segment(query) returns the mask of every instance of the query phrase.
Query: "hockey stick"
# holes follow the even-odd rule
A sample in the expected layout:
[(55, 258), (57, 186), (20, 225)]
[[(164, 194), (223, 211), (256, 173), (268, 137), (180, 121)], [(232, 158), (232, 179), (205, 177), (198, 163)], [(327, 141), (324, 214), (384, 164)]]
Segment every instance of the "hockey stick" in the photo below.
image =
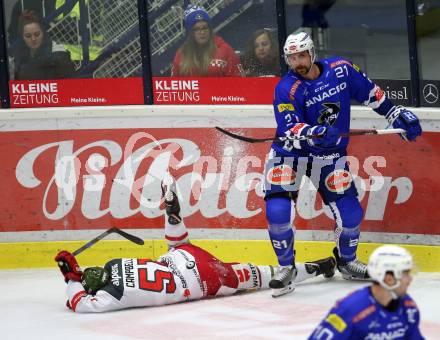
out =
[[(222, 128), (216, 126), (215, 128), (219, 131), (233, 138), (247, 142), (252, 143), (257, 143), (277, 140), (284, 141), (288, 139), (293, 140), (305, 140), (315, 138), (322, 138), (322, 135), (313, 135), (282, 137), (283, 136), (277, 137), (257, 138), (253, 138), (233, 133)], [(380, 130), (372, 129), (363, 130), (351, 131), (347, 133), (340, 133), (339, 136), (342, 137), (347, 137), (365, 135), (371, 135), (376, 134), (380, 135), (385, 134), (390, 134), (403, 133), (406, 131), (402, 129), (384, 129)]]
[(89, 248), (100, 240), (112, 233), (116, 233), (120, 235), (130, 241), (139, 245), (143, 245), (144, 241), (140, 238), (131, 234), (128, 233), (115, 227), (114, 227), (107, 230), (96, 237), (81, 247), (76, 250), (72, 253), (75, 256), (79, 254), (85, 250)]
[(340, 136), (341, 137), (357, 136), (362, 135), (379, 135), (392, 134), (396, 134), (405, 133), (405, 129), (396, 128), (398, 129), (369, 129), (363, 130), (351, 131), (347, 133), (341, 133)]

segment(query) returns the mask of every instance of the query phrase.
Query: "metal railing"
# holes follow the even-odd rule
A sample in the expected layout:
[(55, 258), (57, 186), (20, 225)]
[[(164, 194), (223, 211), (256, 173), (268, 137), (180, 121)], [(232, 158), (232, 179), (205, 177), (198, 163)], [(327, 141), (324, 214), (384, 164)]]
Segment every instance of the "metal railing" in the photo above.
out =
[[(67, 0), (62, 10), (58, 9), (56, 16), (50, 14), (46, 17), (50, 20), (50, 34), (55, 41), (77, 51), (77, 55), (73, 58), (78, 72), (81, 76), (93, 75), (93, 77), (127, 77), (141, 74), (141, 45), (138, 28), (138, 14), (137, 1), (133, 0)], [(188, 0), (148, 0), (148, 17), (150, 24), (150, 50), (153, 58), (158, 58), (168, 51), (176, 47), (183, 39), (185, 35), (185, 30), (183, 26), (183, 12), (188, 3)], [(218, 23), (217, 31), (251, 5), (252, 1), (234, 0), (199, 0), (192, 3), (202, 6), (213, 19), (222, 12), (222, 21)], [(77, 7), (81, 1), (83, 1), (86, 8), (87, 18), (78, 17)], [(170, 65), (162, 65), (162, 73), (169, 69)], [(234, 8), (225, 16), (224, 12), (228, 12), (228, 7)], [(92, 50), (97, 54), (91, 58), (90, 54)], [(238, 4), (241, 10), (237, 10), (234, 4)], [(90, 59), (96, 59), (99, 61), (90, 63)], [(68, 14), (66, 9), (72, 9)], [(86, 42), (90, 45), (85, 46)]]
[[(149, 0), (148, 2), (150, 29), (150, 48), (151, 56), (157, 60), (168, 51), (175, 49), (176, 44), (182, 41), (185, 35), (185, 29), (183, 26), (183, 14), (187, 1), (181, 0)], [(138, 32), (127, 30), (123, 33), (133, 35), (126, 46), (118, 46), (118, 50), (111, 54), (109, 58), (98, 67), (93, 73), (93, 77), (101, 77), (105, 76), (122, 77), (137, 75), (141, 73), (140, 40)], [(221, 11), (225, 11), (229, 5), (239, 4), (241, 8), (248, 8), (253, 1), (231, 0), (226, 4), (224, 0), (201, 0), (194, 2), (204, 8), (209, 14), (214, 19)], [(232, 18), (228, 21), (223, 20), (218, 26), (226, 24), (240, 13), (234, 9), (227, 16)], [(162, 60), (167, 60), (166, 65), (160, 68), (162, 72), (166, 72), (170, 67), (169, 61), (171, 59), (168, 55)], [(117, 39), (113, 39), (114, 44), (113, 49), (118, 45), (117, 40), (121, 38), (120, 34)], [(139, 57), (136, 57), (136, 47)], [(129, 28), (133, 28), (132, 24)]]

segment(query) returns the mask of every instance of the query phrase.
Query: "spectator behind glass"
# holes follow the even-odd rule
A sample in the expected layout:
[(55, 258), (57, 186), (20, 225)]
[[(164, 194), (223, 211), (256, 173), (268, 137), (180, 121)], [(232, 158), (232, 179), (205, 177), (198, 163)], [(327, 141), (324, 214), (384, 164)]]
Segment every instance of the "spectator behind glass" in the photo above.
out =
[(176, 53), (172, 67), (171, 76), (208, 76), (212, 77), (231, 76), (242, 76), (242, 68), (238, 57), (230, 46), (220, 37), (214, 34), (211, 25), (211, 19), (206, 11), (200, 7), (191, 5), (184, 11), (184, 20), (187, 36), (185, 41)]
[[(19, 18), (23, 11), (27, 10), (32, 11), (39, 17), (42, 18), (56, 10), (55, 9), (56, 0), (19, 0), (13, 5), (11, 13), (10, 22), (7, 30), (8, 34), (8, 40), (9, 44), (13, 44), (16, 40), (20, 38), (19, 29)], [(48, 28), (45, 25), (44, 28)]]
[(50, 79), (54, 79), (71, 78), (74, 73), (74, 65), (70, 58), (70, 53), (66, 51), (62, 45), (58, 45), (52, 41), (43, 27), (41, 20), (37, 17), (33, 11), (24, 11), (19, 19), (19, 33), (22, 38), (13, 54), (15, 67), (14, 72), (14, 79), (19, 80)]
[(278, 45), (277, 41), (272, 33), (266, 29), (259, 29), (252, 34), (247, 43), (244, 56), (242, 60), (246, 77), (276, 76), (280, 76), (279, 56)]

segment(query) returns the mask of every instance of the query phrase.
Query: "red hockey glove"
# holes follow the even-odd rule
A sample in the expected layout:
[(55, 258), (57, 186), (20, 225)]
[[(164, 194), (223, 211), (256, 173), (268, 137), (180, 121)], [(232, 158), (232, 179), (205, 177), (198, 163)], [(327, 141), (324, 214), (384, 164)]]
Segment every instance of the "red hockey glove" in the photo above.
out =
[(72, 254), (67, 251), (60, 251), (55, 258), (56, 263), (57, 262), (60, 269), (65, 279), (66, 284), (70, 280), (81, 282), (82, 273), (83, 274), (75, 258)]

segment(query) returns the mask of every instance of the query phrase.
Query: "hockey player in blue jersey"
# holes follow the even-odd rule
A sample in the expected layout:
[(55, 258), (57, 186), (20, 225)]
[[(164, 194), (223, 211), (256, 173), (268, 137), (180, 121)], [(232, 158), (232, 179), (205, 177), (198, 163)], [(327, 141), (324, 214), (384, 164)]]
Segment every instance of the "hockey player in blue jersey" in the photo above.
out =
[(365, 339), (402, 339), (413, 340), (424, 339), (419, 330), (420, 315), (417, 306), (407, 292), (412, 279), (410, 272), (413, 266), (412, 257), (408, 251), (403, 248), (392, 245), (378, 247), (371, 255), (368, 264), (368, 272), (374, 283), (370, 286), (359, 289), (338, 302), (314, 331), (309, 338), (314, 340)]
[[(296, 274), (294, 254), (294, 227), (292, 223), (295, 216), (294, 206), (302, 178), (307, 175), (317, 189), (324, 203), (330, 207), (336, 222), (334, 231), (336, 246), (334, 252), (339, 270), (345, 279), (368, 279), (366, 266), (356, 258), (356, 253), (360, 233), (359, 226), (363, 217), (363, 210), (357, 198), (358, 194), (345, 158), (349, 137), (340, 138), (339, 134), (348, 132), (350, 128), (350, 103), (352, 99), (371, 108), (388, 120), (390, 126), (404, 130), (400, 137), (413, 142), (422, 132), (418, 118), (409, 110), (401, 106), (396, 106), (388, 99), (383, 91), (376, 85), (354, 64), (340, 57), (334, 57), (320, 60), (316, 62), (313, 41), (307, 33), (289, 34), (284, 46), (285, 60), (291, 70), (277, 84), (274, 95), (274, 113), (277, 124), (276, 135), (265, 168), (265, 190), (266, 212), (269, 235), (280, 266), (270, 285), (274, 297), (290, 292), (294, 289), (293, 282)], [(311, 135), (317, 135), (321, 138), (307, 138)]]

